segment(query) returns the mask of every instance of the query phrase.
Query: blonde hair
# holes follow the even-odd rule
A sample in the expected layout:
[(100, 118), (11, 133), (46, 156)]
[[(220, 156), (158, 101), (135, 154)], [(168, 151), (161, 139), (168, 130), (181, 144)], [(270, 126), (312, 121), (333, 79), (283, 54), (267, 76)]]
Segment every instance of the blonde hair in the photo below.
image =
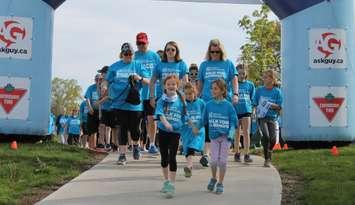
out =
[(194, 86), (191, 82), (187, 82), (184, 87), (184, 92), (185, 94), (187, 90), (191, 90), (195, 95), (196, 96), (197, 95), (197, 91), (196, 86)]
[(223, 61), (227, 59), (227, 55), (225, 49), (223, 45), (220, 41), (219, 39), (213, 39), (211, 40), (210, 40), (209, 44), (205, 57), (206, 60), (211, 60), (210, 50), (212, 46), (217, 47), (219, 48), (221, 53), (220, 54), (220, 60), (224, 60)]
[(227, 96), (227, 89), (225, 81), (222, 79), (216, 79), (218, 80), (214, 80), (212, 84), (212, 85), (215, 84), (216, 84), (218, 88), (222, 91), (222, 95), (225, 99)]
[(278, 83), (277, 74), (274, 70), (270, 69), (267, 70), (262, 73), (265, 75), (266, 75), (271, 78), (274, 86), (276, 86)]
[(240, 69), (244, 69), (245, 71), (245, 79), (247, 79), (249, 72), (248, 65), (246, 64), (239, 64), (236, 66), (238, 73)]

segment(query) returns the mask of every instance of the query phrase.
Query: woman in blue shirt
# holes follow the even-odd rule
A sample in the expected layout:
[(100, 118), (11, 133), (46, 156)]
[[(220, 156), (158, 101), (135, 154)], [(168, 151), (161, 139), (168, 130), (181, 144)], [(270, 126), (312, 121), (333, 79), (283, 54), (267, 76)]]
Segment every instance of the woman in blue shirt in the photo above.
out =
[(124, 43), (121, 48), (120, 58), (122, 59), (110, 66), (106, 79), (109, 83), (109, 91), (108, 95), (111, 101), (111, 108), (113, 109), (115, 117), (118, 119), (118, 125), (120, 126), (119, 145), (119, 151), (118, 164), (125, 165), (128, 139), (128, 132), (130, 132), (133, 143), (133, 158), (137, 161), (140, 157), (140, 151), (138, 146), (138, 142), (140, 135), (140, 131), (139, 126), (141, 122), (142, 112), (143, 110), (142, 99), (140, 99), (140, 103), (136, 105), (126, 101), (130, 88), (129, 77), (137, 86), (138, 92), (141, 93), (143, 84), (149, 84), (149, 79), (145, 78), (141, 65), (141, 64), (133, 60), (133, 53), (134, 55), (133, 47), (128, 43)]
[[(198, 88), (200, 96), (206, 103), (213, 98), (211, 91), (212, 82), (218, 79), (222, 79), (226, 81), (227, 87), (227, 99), (231, 99), (234, 105), (238, 102), (238, 81), (237, 76), (238, 74), (232, 62), (226, 58), (226, 52), (222, 43), (218, 39), (214, 39), (209, 42), (208, 49), (206, 53), (205, 61), (201, 63), (199, 70), (198, 77)], [(206, 127), (206, 135), (205, 142), (206, 140), (205, 149), (205, 154), (200, 161), (203, 166), (208, 166), (208, 158), (210, 143), (208, 131)]]
[(275, 71), (271, 70), (268, 70), (263, 73), (263, 79), (264, 86), (259, 87), (256, 91), (255, 96), (253, 100), (253, 104), (256, 109), (256, 115), (258, 119), (258, 124), (260, 129), (262, 133), (264, 154), (265, 159), (264, 166), (266, 167), (270, 167), (272, 150), (276, 142), (276, 126), (278, 117), (281, 110), (282, 100), (281, 90), (279, 88), (275, 87), (277, 80)]

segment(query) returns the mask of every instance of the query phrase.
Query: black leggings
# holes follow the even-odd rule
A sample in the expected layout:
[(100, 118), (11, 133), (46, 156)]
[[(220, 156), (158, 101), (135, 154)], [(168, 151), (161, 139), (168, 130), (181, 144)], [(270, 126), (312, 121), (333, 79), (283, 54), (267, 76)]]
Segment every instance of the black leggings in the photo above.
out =
[(119, 141), (119, 145), (127, 145), (128, 141), (128, 131), (130, 132), (132, 140), (134, 141), (138, 141), (140, 136), (140, 125), (142, 116), (142, 112), (138, 111), (117, 110), (114, 110), (116, 118), (117, 116), (118, 122), (118, 123), (120, 127), (120, 134), (118, 137)]
[(165, 168), (169, 165), (169, 170), (172, 172), (176, 172), (177, 168), (177, 164), (176, 157), (177, 152), (179, 143), (180, 134), (178, 133), (167, 132), (160, 129), (159, 130), (158, 134), (159, 136), (159, 142), (161, 158), (161, 165), (164, 169)]

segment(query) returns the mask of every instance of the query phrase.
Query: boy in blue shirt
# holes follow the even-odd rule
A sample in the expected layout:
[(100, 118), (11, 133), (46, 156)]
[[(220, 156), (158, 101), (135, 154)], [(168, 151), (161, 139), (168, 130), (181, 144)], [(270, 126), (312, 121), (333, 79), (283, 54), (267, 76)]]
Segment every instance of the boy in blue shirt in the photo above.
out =
[(72, 114), (68, 119), (68, 123), (67, 121), (68, 127), (68, 143), (69, 145), (73, 145), (73, 144), (77, 145), (79, 144), (80, 128), (80, 119), (78, 115), (78, 110), (79, 109), (75, 108), (72, 110)]

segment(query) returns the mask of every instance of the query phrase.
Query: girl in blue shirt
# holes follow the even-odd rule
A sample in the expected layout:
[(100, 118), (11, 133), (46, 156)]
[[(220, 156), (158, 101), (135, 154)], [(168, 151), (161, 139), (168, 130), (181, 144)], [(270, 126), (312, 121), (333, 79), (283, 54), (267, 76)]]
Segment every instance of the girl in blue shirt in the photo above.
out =
[(239, 64), (237, 67), (238, 71), (239, 96), (239, 100), (235, 107), (237, 114), (239, 122), (240, 122), (237, 130), (235, 139), (234, 148), (236, 152), (234, 158), (236, 162), (241, 162), (239, 145), (241, 132), (242, 132), (245, 155), (244, 156), (244, 162), (248, 163), (253, 162), (249, 155), (250, 139), (251, 113), (252, 115), (252, 100), (255, 94), (255, 87), (253, 83), (247, 79), (247, 66), (243, 64)]
[(73, 144), (78, 145), (79, 143), (79, 137), (81, 132), (80, 131), (80, 119), (78, 115), (78, 110), (79, 109), (75, 108), (72, 110), (72, 114), (68, 119), (68, 144), (71, 145)]
[(197, 129), (197, 127), (202, 127), (203, 122), (202, 121), (202, 115), (205, 108), (205, 104), (203, 100), (197, 97), (197, 91), (195, 87), (192, 83), (188, 82), (184, 87), (184, 92), (186, 99), (187, 117), (188, 115), (189, 120), (185, 122), (185, 123), (181, 131), (183, 147), (183, 152), (185, 155), (187, 161), (187, 165), (188, 166), (184, 167), (185, 177), (191, 177), (193, 164), (192, 157), (196, 152), (202, 152), (203, 150), (205, 138), (205, 129)]
[(186, 112), (186, 106), (184, 100), (178, 90), (179, 84), (179, 79), (176, 75), (172, 75), (166, 77), (164, 81), (165, 92), (162, 96), (157, 103), (157, 107), (155, 113), (158, 120), (158, 130), (159, 128), (158, 136), (160, 149), (162, 170), (165, 181), (162, 188), (161, 192), (165, 193), (167, 198), (173, 197), (175, 192), (175, 186), (174, 186), (177, 167), (176, 156), (178, 148), (180, 135), (180, 131), (184, 123)]
[(266, 167), (270, 167), (271, 161), (271, 156), (272, 150), (276, 142), (276, 125), (279, 114), (281, 110), (282, 100), (281, 90), (279, 88), (275, 87), (277, 80), (275, 71), (271, 70), (264, 71), (262, 81), (263, 79), (264, 86), (260, 87), (256, 90), (255, 96), (252, 104), (256, 107), (256, 113), (258, 120), (258, 124), (260, 129), (262, 133), (264, 154), (265, 159), (264, 166)]
[[(225, 81), (221, 79), (217, 79), (212, 84), (212, 91), (213, 99), (206, 104), (206, 108), (204, 114), (204, 124), (208, 126), (209, 132), (209, 136), (211, 140), (211, 159), (210, 166), (211, 164), (212, 177), (209, 182), (207, 188), (209, 191), (213, 191), (216, 186), (216, 193), (219, 194), (223, 193), (224, 189), (223, 182), (227, 167), (227, 161), (230, 145), (230, 143), (234, 136), (237, 125), (237, 120), (235, 110), (233, 106), (230, 102), (226, 100), (227, 94), (227, 90)], [(217, 168), (219, 168), (219, 174), (218, 181), (216, 176), (217, 172)]]

